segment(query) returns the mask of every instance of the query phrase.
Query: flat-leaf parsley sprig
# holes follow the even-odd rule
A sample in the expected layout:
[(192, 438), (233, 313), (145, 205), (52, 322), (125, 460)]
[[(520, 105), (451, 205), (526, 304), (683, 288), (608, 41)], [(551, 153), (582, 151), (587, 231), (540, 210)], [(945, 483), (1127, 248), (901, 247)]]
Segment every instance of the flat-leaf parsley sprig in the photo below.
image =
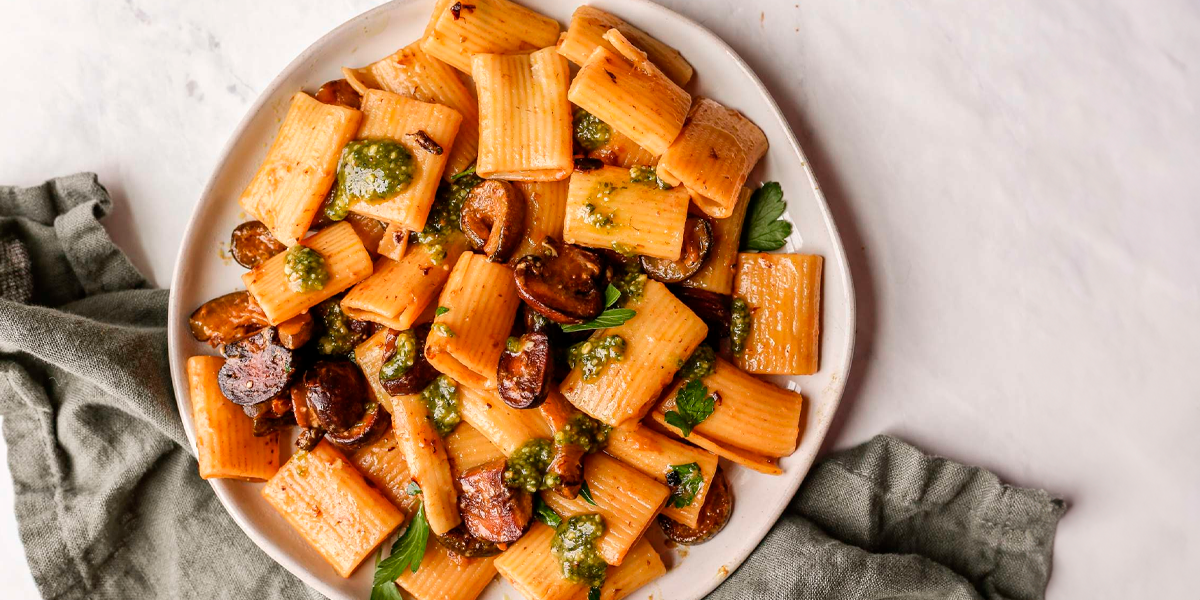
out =
[(749, 204), (741, 244), (742, 250), (761, 251), (772, 251), (782, 247), (792, 232), (792, 224), (780, 218), (786, 210), (786, 204), (780, 184), (776, 182), (766, 182), (752, 194)]
[(635, 316), (637, 311), (626, 308), (611, 308), (621, 296), (621, 292), (610, 283), (605, 290), (605, 310), (593, 320), (579, 324), (562, 326), (562, 331), (569, 333), (579, 331), (609, 328), (619, 326)]
[(414, 573), (418, 571), (419, 566), (424, 555), (430, 533), (430, 529), (422, 504), (403, 535), (393, 544), (390, 555), (376, 564), (371, 600), (396, 600), (402, 598), (394, 582), (407, 569)]
[(664, 416), (667, 423), (679, 429), (685, 438), (689, 436), (693, 428), (709, 417), (714, 410), (718, 395), (715, 391), (710, 394), (708, 389), (701, 379), (690, 379), (685, 385), (680, 388), (675, 397), (676, 410), (666, 412)]

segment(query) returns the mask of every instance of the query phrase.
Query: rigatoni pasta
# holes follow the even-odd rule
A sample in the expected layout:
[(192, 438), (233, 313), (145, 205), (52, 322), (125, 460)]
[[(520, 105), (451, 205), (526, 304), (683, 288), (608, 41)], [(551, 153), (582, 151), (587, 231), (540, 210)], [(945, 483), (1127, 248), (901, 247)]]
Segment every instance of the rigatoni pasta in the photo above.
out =
[(566, 60), (550, 47), (528, 54), (475, 54), (471, 60), (471, 72), (477, 86), (481, 124), (477, 172), (481, 177), (525, 181), (559, 181), (569, 176), (573, 166), (572, 153), (571, 108), (567, 99), (569, 68)]
[(674, 260), (679, 258), (683, 242), (683, 229), (686, 221), (689, 196), (683, 188), (664, 190), (651, 183), (633, 181), (629, 169), (607, 166), (595, 170), (575, 173), (571, 178), (566, 202), (563, 237), (568, 243)]
[[(494, 566), (506, 580), (524, 596), (541, 600), (587, 600), (590, 588), (584, 583), (573, 583), (562, 578), (561, 568), (549, 551), (555, 531), (546, 525), (535, 523), (524, 537), (496, 559)], [(643, 538), (628, 552), (621, 566), (608, 568), (600, 596), (601, 600), (621, 600), (639, 588), (665, 574), (666, 568), (657, 552), (649, 542)]]
[(750, 373), (805, 375), (815, 373), (819, 365), (820, 315), (822, 257), (814, 255), (786, 254), (743, 253), (738, 255), (738, 267), (733, 294), (747, 303), (750, 312), (751, 326), (744, 350), (737, 355), (737, 365)]
[(298, 243), (308, 230), (336, 175), (339, 157), (345, 144), (354, 137), (363, 113), (350, 108), (322, 103), (305, 93), (297, 92), (292, 98), (288, 112), (273, 143), (256, 174), (242, 193), (239, 202), (244, 209), (266, 225), (278, 240), (288, 246)]
[(674, 493), (661, 514), (693, 528), (697, 526), (697, 520), (718, 465), (717, 455), (684, 443), (678, 442), (647, 427), (636, 426), (615, 428), (610, 432), (605, 452), (645, 474), (664, 484), (668, 484), (668, 475), (677, 467), (681, 469), (694, 464), (702, 477), (691, 502), (683, 506), (676, 506)]
[(218, 373), (225, 361), (216, 356), (193, 356), (186, 362), (200, 476), (205, 479), (224, 478), (251, 481), (267, 481), (279, 468), (280, 441), (277, 432), (255, 437), (251, 419), (245, 415), (240, 407), (227, 400), (220, 391), (217, 380)]
[(608, 137), (607, 141), (595, 149), (588, 152), (588, 157), (600, 160), (606, 164), (627, 168), (638, 166), (655, 166), (660, 157), (635, 143), (632, 139), (618, 131), (611, 130)]
[(547, 238), (562, 239), (563, 226), (567, 193), (569, 185), (569, 181), (556, 181), (554, 182), (515, 182), (515, 186), (520, 190), (526, 201), (524, 236), (520, 245), (513, 254), (518, 257), (531, 253)]
[(506, 455), (512, 454), (516, 449), (529, 439), (538, 438), (549, 439), (552, 435), (550, 427), (535, 410), (521, 410), (510, 407), (492, 391), (464, 388), (460, 396), (460, 408), (464, 422), (468, 423), (489, 440)]
[(477, 429), (468, 423), (460, 423), (445, 439), (447, 450), (450, 460), (453, 474), (457, 478), (471, 468), (505, 457), (505, 453), (493, 443)]
[(377, 253), (394, 261), (400, 261), (403, 257), (407, 249), (408, 241), (408, 232), (403, 226), (396, 224), (388, 224), (379, 242), (377, 249)]
[(378, 440), (348, 454), (347, 459), (390, 501), (410, 515), (415, 513), (421, 501), (420, 496), (408, 493), (408, 484), (414, 481), (396, 437), (389, 432)]
[(560, 27), (557, 21), (508, 0), (473, 0), (469, 3), (442, 1), (436, 6), (421, 44), (423, 51), (469, 75), (472, 73), (471, 60), (473, 55), (481, 53), (504, 53), (528, 51), (554, 46), (559, 36)]
[(743, 188), (733, 212), (728, 218), (712, 219), (713, 241), (707, 258), (699, 271), (679, 284), (680, 285), (704, 290), (718, 294), (728, 295), (732, 293), (735, 274), (735, 268), (741, 241), (741, 234), (747, 209), (752, 192), (749, 188)]
[(573, 14), (568, 29), (558, 40), (558, 52), (577, 65), (583, 66), (594, 50), (599, 46), (616, 52), (604, 37), (611, 28), (617, 30), (638, 48), (645, 52), (650, 60), (675, 83), (681, 86), (686, 85), (693, 75), (693, 68), (678, 51), (654, 38), (643, 31), (614, 15), (594, 7), (585, 5), (577, 8)]
[(466, 248), (466, 240), (460, 235), (449, 236), (442, 249), (446, 256), (434, 253), (425, 245), (413, 245), (399, 261), (384, 257), (377, 259), (372, 275), (359, 283), (345, 295), (341, 303), (342, 310), (353, 318), (374, 322), (398, 330), (408, 329), (417, 322), (419, 317), (436, 298), (450, 275), (451, 268)]
[(495, 577), (496, 573), (492, 557), (476, 558), (466, 558), (452, 555), (439, 543), (429, 539), (418, 572), (406, 571), (395, 581), (417, 600), (475, 600)]

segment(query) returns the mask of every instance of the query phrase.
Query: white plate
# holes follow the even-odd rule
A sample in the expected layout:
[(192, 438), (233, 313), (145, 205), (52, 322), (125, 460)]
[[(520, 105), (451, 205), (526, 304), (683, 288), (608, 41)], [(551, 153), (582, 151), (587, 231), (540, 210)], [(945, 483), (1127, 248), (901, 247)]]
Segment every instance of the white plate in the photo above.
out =
[[(809, 377), (780, 378), (777, 383), (802, 391), (808, 404), (800, 449), (780, 462), (785, 474), (773, 477), (736, 467), (727, 469), (737, 502), (729, 526), (712, 541), (684, 552), (663, 550), (669, 570), (664, 577), (637, 592), (632, 598), (699, 599), (715, 587), (747, 557), (775, 522), (807, 472), (829, 426), (844, 387), (851, 360), (855, 322), (854, 298), (847, 262), (831, 215), (805, 158), (777, 105), (747, 65), (722, 41), (700, 25), (646, 0), (594, 0), (589, 4), (613, 12), (682, 52), (697, 71), (689, 90), (741, 111), (765, 131), (771, 148), (750, 179), (754, 182), (773, 180), (782, 183), (795, 231), (785, 249), (825, 256), (820, 372)], [(195, 445), (185, 366), (187, 357), (213, 351), (192, 339), (186, 323), (190, 312), (210, 298), (241, 288), (242, 269), (224, 256), (232, 228), (246, 218), (236, 201), (265, 154), (296, 90), (314, 90), (323, 82), (341, 77), (341, 66), (361, 66), (384, 57), (421, 36), (435, 0), (395, 0), (346, 22), (311, 45), (270, 84), (235, 131), (201, 197), (185, 233), (173, 278), (169, 322), (169, 355), (178, 405), (190, 441)], [(261, 484), (211, 479), (214, 490), (234, 520), (270, 556), (307, 583), (331, 598), (360, 600), (368, 597), (372, 575), (369, 561), (349, 579), (343, 579), (259, 496)], [(565, 26), (578, 2), (520, 0), (524, 5), (559, 20)], [(521, 597), (503, 581), (496, 581), (481, 597), (489, 600)]]

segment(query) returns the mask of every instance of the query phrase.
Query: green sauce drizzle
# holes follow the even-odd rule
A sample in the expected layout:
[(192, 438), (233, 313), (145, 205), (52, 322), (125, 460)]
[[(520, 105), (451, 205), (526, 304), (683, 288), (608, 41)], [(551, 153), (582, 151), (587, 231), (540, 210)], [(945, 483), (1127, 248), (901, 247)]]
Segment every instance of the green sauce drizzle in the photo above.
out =
[(730, 327), (731, 349), (736, 354), (741, 354), (745, 348), (745, 343), (750, 333), (752, 322), (749, 307), (746, 301), (739, 297), (735, 297), (731, 304), (732, 313)]
[(344, 219), (353, 204), (360, 201), (375, 202), (391, 197), (407, 188), (411, 183), (416, 171), (416, 163), (407, 148), (393, 140), (378, 139), (350, 141), (343, 150), (339, 161), (336, 185), (331, 193), (332, 197), (326, 207), (326, 214), (334, 221)]
[(640, 301), (644, 294), (645, 286), (648, 276), (638, 270), (629, 270), (611, 282), (621, 293), (621, 301), (623, 305), (631, 301), (634, 302)]
[(603, 517), (598, 514), (586, 514), (569, 517), (557, 528), (551, 544), (552, 553), (560, 563), (562, 576), (569, 581), (586, 584), (592, 587), (599, 587), (603, 585), (608, 566), (599, 553), (597, 544), (606, 529)]
[(655, 167), (647, 166), (635, 166), (630, 168), (630, 179), (631, 183), (638, 183), (654, 187), (656, 187), (661, 190), (670, 190), (673, 186), (669, 185), (659, 177)]
[(396, 337), (395, 354), (381, 366), (379, 377), (380, 381), (386, 381), (398, 379), (405, 375), (415, 363), (416, 358), (417, 342), (414, 330), (409, 329), (399, 332)]
[(447, 254), (445, 247), (450, 236), (461, 231), (459, 223), (463, 204), (472, 189), (484, 181), (475, 175), (472, 168), (454, 177), (453, 181), (441, 183), (436, 194), (436, 198), (423, 230), (414, 234), (414, 241), (426, 247), (435, 264), (440, 264)]
[(420, 398), (427, 406), (431, 419), (440, 435), (447, 436), (461, 421), (457, 387), (455, 381), (444, 375), (440, 375), (420, 393)]
[(319, 354), (326, 355), (346, 355), (354, 351), (355, 347), (366, 339), (365, 335), (356, 331), (350, 327), (350, 318), (340, 309), (340, 298), (332, 298), (320, 304), (314, 309), (323, 326), (321, 335), (317, 338), (316, 347)]
[(612, 130), (607, 124), (584, 109), (578, 108), (574, 111), (574, 137), (581, 147), (588, 151), (594, 151), (604, 146), (611, 138)]
[(318, 252), (309, 247), (297, 244), (288, 250), (285, 257), (284, 272), (289, 288), (294, 292), (301, 293), (322, 290), (329, 278), (324, 257)]
[(560, 479), (557, 475), (546, 473), (553, 458), (553, 446), (550, 440), (539, 438), (529, 439), (519, 447), (508, 457), (504, 474), (504, 482), (507, 487), (524, 490), (530, 493), (535, 493), (540, 490), (553, 488), (560, 483)]
[(595, 204), (588, 202), (583, 205), (580, 209), (580, 217), (587, 223), (598, 229), (606, 229), (610, 228), (614, 225), (615, 211), (605, 211), (598, 208)]
[(683, 380), (700, 379), (712, 374), (715, 370), (715, 352), (713, 348), (707, 344), (703, 344), (697, 348), (682, 366), (675, 376)]
[(565, 426), (555, 433), (554, 442), (559, 445), (573, 445), (583, 448), (586, 453), (593, 453), (602, 449), (607, 441), (612, 428), (600, 422), (583, 413), (577, 413), (572, 415)]
[(581, 367), (583, 381), (591, 381), (597, 379), (610, 361), (619, 361), (623, 360), (626, 343), (622, 337), (615, 335), (609, 335), (594, 341), (590, 339), (572, 346), (568, 352), (568, 364), (571, 369)]

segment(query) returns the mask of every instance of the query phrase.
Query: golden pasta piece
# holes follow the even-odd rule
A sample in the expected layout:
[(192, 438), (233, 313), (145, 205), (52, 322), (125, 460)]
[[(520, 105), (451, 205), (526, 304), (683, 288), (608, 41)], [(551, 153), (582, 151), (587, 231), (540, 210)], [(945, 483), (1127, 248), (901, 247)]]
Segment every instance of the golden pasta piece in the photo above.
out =
[(263, 486), (262, 495), (314, 549), (318, 551), (340, 576), (349, 577), (360, 563), (404, 521), (404, 514), (366, 481), (329, 442), (321, 441), (311, 452), (298, 452)]
[(281, 253), (259, 264), (252, 270), (242, 275), (244, 284), (273, 325), (277, 325), (338, 294), (371, 275), (373, 268), (370, 255), (350, 223), (342, 222), (326, 228), (304, 240), (302, 244), (314, 250), (323, 257), (328, 278), (321, 290), (294, 292), (289, 286), (285, 268), (288, 252)]
[(673, 260), (678, 259), (681, 252), (689, 198), (687, 192), (681, 187), (663, 191), (653, 184), (631, 182), (630, 169), (607, 166), (595, 170), (575, 173), (571, 178), (566, 201), (563, 237), (567, 242), (591, 247), (611, 249)]
[(566, 200), (569, 182), (565, 180), (554, 182), (515, 182), (514, 184), (523, 194), (526, 200), (525, 221), (525, 232), (521, 244), (514, 253), (514, 257), (520, 257), (532, 253), (547, 236), (561, 241), (562, 235)]
[(551, 439), (553, 434), (549, 426), (536, 410), (521, 410), (510, 407), (494, 392), (463, 387), (460, 391), (460, 410), (463, 421), (469, 424), (508, 456), (529, 439), (536, 438)]
[(691, 101), (690, 95), (665, 75), (647, 58), (646, 54), (628, 42), (621, 33), (614, 29), (603, 36), (616, 51), (603, 47), (597, 47), (588, 58), (572, 82), (568, 94), (569, 100), (594, 115), (656, 156), (664, 154), (682, 129)]
[(353, 212), (403, 226), (412, 231), (422, 230), (433, 203), (449, 155), (447, 151), (454, 143), (463, 117), (455, 110), (443, 105), (422, 102), (389, 92), (369, 89), (362, 99), (363, 122), (358, 134), (359, 139), (388, 139), (400, 143), (409, 151), (416, 166), (415, 173), (409, 185), (394, 195), (383, 199), (354, 202), (349, 209)]
[(568, 29), (558, 40), (558, 52), (577, 65), (583, 66), (597, 47), (603, 47), (611, 51), (616, 51), (604, 37), (611, 28), (617, 30), (639, 49), (645, 52), (650, 60), (673, 81), (680, 86), (686, 85), (693, 75), (693, 68), (678, 51), (614, 15), (594, 7), (585, 5), (577, 8), (573, 14)]
[(702, 211), (715, 218), (727, 218), (733, 214), (749, 174), (768, 149), (768, 141), (761, 129), (738, 111), (727, 108), (708, 98), (699, 98), (693, 105), (687, 123), (658, 163), (658, 173), (663, 180), (673, 185), (683, 184), (691, 191), (693, 200)]
[(636, 311), (636, 315), (620, 326), (597, 331), (592, 340), (616, 334), (625, 340), (624, 358), (618, 362), (609, 362), (595, 379), (585, 382), (580, 368), (572, 369), (560, 387), (561, 392), (573, 405), (594, 418), (613, 426), (640, 419), (650, 408), (661, 392), (671, 381), (675, 373), (707, 335), (707, 325), (671, 293), (662, 283), (651, 280), (646, 281), (641, 298), (630, 300), (625, 306)]
[(374, 322), (398, 330), (408, 329), (418, 322), (418, 318), (434, 301), (449, 277), (452, 266), (466, 248), (466, 240), (460, 235), (452, 235), (443, 247), (446, 255), (438, 260), (425, 245), (413, 245), (399, 261), (384, 257), (377, 260), (374, 273), (350, 290), (342, 300), (341, 305), (344, 312), (352, 318)]
[(670, 491), (666, 486), (617, 460), (603, 454), (591, 454), (584, 459), (584, 474), (591, 496), (596, 504), (592, 505), (581, 496), (574, 499), (567, 499), (552, 491), (542, 492), (542, 500), (564, 518), (579, 515), (597, 513), (604, 517), (606, 530), (597, 543), (598, 552), (608, 564), (616, 566), (622, 564), (627, 553), (640, 538), (669, 497)]
[(425, 554), (416, 573), (406, 570), (395, 582), (417, 600), (475, 600), (495, 577), (494, 557), (478, 558), (465, 558), (451, 555), (442, 545), (431, 539), (427, 541)]
[(403, 257), (407, 249), (408, 241), (408, 231), (402, 226), (395, 224), (388, 224), (379, 242), (377, 250), (379, 255), (389, 258), (394, 261), (400, 261)]
[(718, 458), (715, 454), (675, 440), (646, 427), (633, 423), (629, 428), (621, 427), (612, 429), (605, 447), (605, 452), (660, 482), (666, 484), (668, 474), (672, 471), (672, 467), (696, 464), (702, 477), (702, 482), (691, 503), (681, 508), (673, 507), (673, 500), (668, 501), (662, 512), (667, 517), (694, 528), (697, 524), (699, 514), (718, 465)]
[(396, 438), (390, 431), (378, 440), (362, 448), (350, 452), (347, 458), (384, 496), (396, 506), (404, 509), (407, 514), (415, 514), (421, 502), (420, 496), (410, 495), (407, 490), (408, 485), (413, 479)]
[(264, 223), (278, 240), (288, 246), (295, 245), (307, 232), (335, 178), (341, 152), (346, 143), (352, 139), (360, 124), (362, 113), (351, 108), (321, 103), (304, 92), (297, 92), (292, 98), (288, 112), (273, 143), (256, 174), (242, 193), (239, 202), (246, 211)]
[(466, 252), (459, 257), (439, 298), (438, 305), (447, 309), (436, 317), (425, 347), (426, 358), (437, 370), (470, 387), (481, 389), (494, 389), (499, 360), (520, 304), (511, 268), (504, 264), (490, 262), (482, 255)]
[[(555, 530), (538, 522), (517, 542), (495, 560), (495, 567), (505, 579), (525, 597), (541, 600), (587, 600), (590, 589), (586, 584), (569, 582), (561, 576), (561, 568), (550, 550)], [(637, 542), (627, 554), (623, 563), (618, 567), (609, 567), (601, 591), (601, 600), (621, 600), (651, 581), (665, 574), (666, 570), (661, 558), (650, 543), (643, 538)]]
[(589, 157), (598, 159), (607, 164), (627, 168), (638, 166), (655, 166), (659, 160), (658, 156), (636, 144), (630, 137), (611, 129), (609, 139), (600, 147), (587, 153)]
[(418, 394), (390, 397), (379, 382), (378, 375), (384, 361), (383, 346), (387, 331), (382, 330), (355, 348), (355, 357), (377, 399), (389, 407), (393, 420), (392, 432), (399, 446), (413, 478), (421, 488), (426, 517), (433, 532), (440, 535), (461, 523), (457, 505), (457, 495), (445, 444), (434, 426), (425, 403)]
[(449, 154), (445, 170), (446, 177), (469, 167), (477, 158), (479, 129), (478, 106), (474, 96), (453, 68), (423, 51), (417, 41), (374, 63), (358, 69), (343, 68), (343, 73), (352, 86), (362, 95), (370, 89), (379, 89), (405, 96), (423, 102), (446, 105), (460, 113), (462, 120), (452, 148), (448, 148)]
[(187, 368), (200, 476), (204, 479), (223, 478), (251, 481), (267, 481), (279, 468), (280, 445), (277, 432), (260, 437), (253, 434), (253, 423), (240, 407), (227, 399), (220, 391), (217, 376), (225, 361), (219, 356), (193, 356), (188, 359)]
[(728, 218), (712, 219), (713, 241), (708, 256), (700, 270), (689, 278), (681, 282), (682, 286), (700, 289), (719, 294), (728, 295), (732, 294), (736, 262), (740, 245), (742, 229), (750, 197), (753, 192), (744, 186), (733, 212)]
[(473, 55), (481, 53), (501, 53), (522, 52), (555, 46), (561, 29), (557, 21), (508, 0), (473, 0), (469, 3), (449, 2), (442, 0), (436, 6), (421, 43), (422, 49), (430, 55), (468, 74), (472, 74), (471, 60)]
[(816, 255), (744, 253), (738, 255), (738, 269), (734, 285), (734, 295), (745, 300), (749, 307), (752, 325), (742, 353), (736, 357), (738, 366), (750, 373), (804, 375), (816, 373), (819, 367), (820, 311), (822, 271), (822, 257)]
[[(770, 475), (781, 475), (782, 471), (775, 458), (766, 457), (734, 446), (719, 444), (694, 430), (685, 438), (688, 442), (733, 462), (759, 472)], [(683, 439), (682, 432), (677, 428), (666, 423), (664, 414), (658, 411), (653, 411), (646, 423), (652, 423), (656, 429), (673, 434)]]
[(459, 477), (468, 470), (475, 467), (506, 456), (502, 451), (477, 429), (468, 423), (460, 423), (445, 439), (446, 445), (454, 476)]
[(472, 57), (472, 76), (477, 86), (481, 124), (477, 173), (480, 177), (527, 181), (558, 181), (570, 176), (573, 166), (572, 112), (567, 97), (570, 65), (550, 47), (529, 54), (477, 54)]

